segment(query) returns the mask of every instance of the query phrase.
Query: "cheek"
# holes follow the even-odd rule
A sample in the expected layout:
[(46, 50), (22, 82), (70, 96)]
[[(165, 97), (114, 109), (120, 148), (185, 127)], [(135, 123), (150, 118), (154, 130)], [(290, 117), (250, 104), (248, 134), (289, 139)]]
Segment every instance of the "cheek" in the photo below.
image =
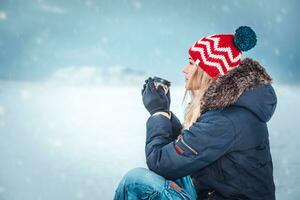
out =
[(191, 70), (188, 74), (188, 77), (191, 78), (193, 73)]
[(190, 78), (196, 70), (197, 69), (196, 66), (192, 66), (192, 64), (188, 69), (188, 77)]
[(186, 70), (187, 76), (190, 77), (192, 73), (192, 69), (189, 65)]

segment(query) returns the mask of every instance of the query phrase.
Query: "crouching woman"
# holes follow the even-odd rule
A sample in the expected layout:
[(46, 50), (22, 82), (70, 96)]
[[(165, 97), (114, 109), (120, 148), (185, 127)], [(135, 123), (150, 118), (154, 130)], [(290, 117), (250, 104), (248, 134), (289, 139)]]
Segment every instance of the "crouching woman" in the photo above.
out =
[(276, 95), (272, 86), (272, 78), (258, 62), (249, 58), (241, 59), (242, 51), (247, 51), (256, 45), (256, 35), (250, 27), (243, 26), (238, 28), (234, 34), (221, 34), (204, 37), (197, 41), (189, 50), (189, 62), (183, 69), (186, 81), (185, 86), (186, 90), (185, 97), (190, 94), (190, 100), (185, 109), (184, 122), (180, 123), (174, 113), (170, 111), (170, 93), (165, 94), (162, 87), (156, 88), (151, 78), (147, 79), (142, 91), (144, 105), (151, 115), (146, 122), (147, 130), (145, 153), (148, 168), (135, 168), (129, 171), (123, 178), (116, 189), (114, 199), (209, 199), (213, 200), (238, 199), (258, 199), (275, 200), (275, 188), (273, 178), (273, 167), (270, 149), (267, 123), (271, 118), (275, 110), (277, 102)]

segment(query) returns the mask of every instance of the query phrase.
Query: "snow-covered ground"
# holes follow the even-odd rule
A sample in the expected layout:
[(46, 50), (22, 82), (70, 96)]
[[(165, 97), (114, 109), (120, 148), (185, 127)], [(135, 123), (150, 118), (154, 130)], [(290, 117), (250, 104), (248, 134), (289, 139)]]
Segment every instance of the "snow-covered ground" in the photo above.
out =
[[(140, 93), (142, 85), (105, 85), (99, 84), (77, 85), (48, 82), (10, 82), (0, 81), (0, 200), (73, 200), (78, 199), (101, 200), (112, 199), (116, 187), (121, 178), (129, 169), (139, 166), (146, 167), (144, 155), (145, 133), (145, 123), (149, 115), (143, 106)], [(278, 96), (278, 106), (275, 114), (269, 124), (271, 146), (274, 165), (274, 173), (276, 185), (277, 199), (291, 200), (300, 198), (300, 174), (296, 169), (300, 169), (299, 142), (299, 135), (300, 125), (299, 121), (300, 95), (300, 89), (287, 86), (274, 86)], [(171, 87), (172, 110), (182, 119), (182, 110), (181, 103), (184, 93), (184, 87)]]

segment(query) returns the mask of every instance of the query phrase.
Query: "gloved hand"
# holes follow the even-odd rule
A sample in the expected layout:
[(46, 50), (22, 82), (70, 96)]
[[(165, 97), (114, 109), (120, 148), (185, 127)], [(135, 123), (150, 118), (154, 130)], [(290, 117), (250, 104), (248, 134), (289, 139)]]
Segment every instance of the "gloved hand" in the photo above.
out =
[(150, 77), (147, 79), (146, 78), (144, 85), (143, 83), (143, 87), (141, 91), (142, 97), (145, 90), (147, 84)]
[[(166, 95), (168, 99), (168, 104), (169, 102), (168, 106), (168, 110), (170, 110), (171, 99), (170, 94), (170, 89), (169, 87), (167, 94)], [(143, 94), (146, 88), (146, 84), (147, 86), (149, 79), (152, 77), (149, 77), (149, 78), (145, 80), (145, 82), (141, 91), (142, 97), (143, 95)]]
[(162, 111), (168, 112), (170, 107), (170, 102), (167, 96), (164, 91), (163, 87), (162, 86), (158, 86), (158, 87), (156, 90), (153, 79), (150, 77), (149, 77), (144, 88), (142, 90), (143, 99), (143, 103), (145, 107), (152, 116), (155, 112)]

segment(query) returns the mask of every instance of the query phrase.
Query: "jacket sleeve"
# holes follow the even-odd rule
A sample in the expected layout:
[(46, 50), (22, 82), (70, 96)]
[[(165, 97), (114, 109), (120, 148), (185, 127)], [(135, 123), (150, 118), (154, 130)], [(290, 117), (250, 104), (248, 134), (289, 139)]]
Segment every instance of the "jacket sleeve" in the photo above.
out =
[(171, 111), (170, 110), (171, 114), (171, 118), (172, 130), (174, 138), (175, 140), (179, 134), (180, 136), (183, 127), (180, 121), (175, 114)]
[(220, 114), (201, 116), (190, 128), (183, 131), (177, 140), (173, 140), (172, 135), (172, 125), (169, 119), (162, 115), (152, 116), (148, 119), (146, 124), (147, 128), (146, 144), (145, 148), (146, 160), (148, 168), (158, 174), (168, 179), (173, 180), (189, 175), (201, 169), (215, 161), (228, 151), (234, 143), (235, 132), (232, 122), (224, 116)]

